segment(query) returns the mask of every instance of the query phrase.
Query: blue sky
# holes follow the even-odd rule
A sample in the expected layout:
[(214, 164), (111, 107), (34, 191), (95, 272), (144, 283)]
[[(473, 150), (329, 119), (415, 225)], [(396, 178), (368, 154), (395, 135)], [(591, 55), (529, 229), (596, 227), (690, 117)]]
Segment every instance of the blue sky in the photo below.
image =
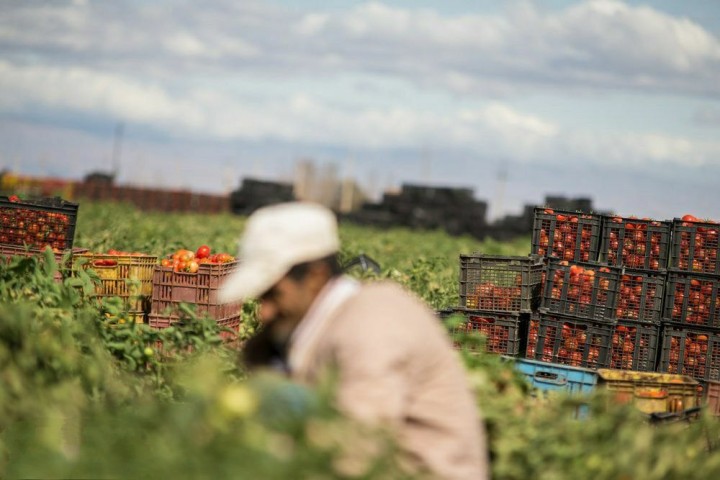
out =
[[(0, 2), (0, 166), (29, 174), (48, 174), (79, 178), (91, 170), (110, 169), (115, 126), (124, 125), (119, 181), (220, 193), (237, 187), (244, 176), (289, 180), (299, 159), (313, 158), (319, 166), (336, 164), (341, 175), (354, 176), (374, 195), (405, 182), (472, 187), (477, 198), (491, 202), (491, 216), (519, 212), (524, 203), (541, 203), (547, 193), (591, 197), (598, 209), (667, 219), (687, 214), (720, 219), (720, 3), (713, 1), (444, 1), (414, 0), (344, 2), (247, 0), (94, 2), (88, 1)], [(498, 180), (500, 172), (508, 175), (503, 185)]]

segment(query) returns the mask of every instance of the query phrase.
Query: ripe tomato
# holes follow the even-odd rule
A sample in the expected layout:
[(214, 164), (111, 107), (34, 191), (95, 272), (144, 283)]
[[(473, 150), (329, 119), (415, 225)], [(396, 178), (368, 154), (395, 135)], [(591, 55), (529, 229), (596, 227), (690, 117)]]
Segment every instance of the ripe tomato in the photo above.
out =
[(698, 220), (695, 216), (688, 214), (687, 214), (682, 217), (682, 221), (685, 222), (697, 222)]
[(211, 251), (210, 247), (206, 245), (201, 245), (197, 250), (195, 254), (196, 259), (201, 259), (209, 257)]
[(187, 264), (186, 269), (186, 271), (191, 273), (195, 273), (199, 270), (199, 266), (198, 262), (194, 260), (190, 260)]

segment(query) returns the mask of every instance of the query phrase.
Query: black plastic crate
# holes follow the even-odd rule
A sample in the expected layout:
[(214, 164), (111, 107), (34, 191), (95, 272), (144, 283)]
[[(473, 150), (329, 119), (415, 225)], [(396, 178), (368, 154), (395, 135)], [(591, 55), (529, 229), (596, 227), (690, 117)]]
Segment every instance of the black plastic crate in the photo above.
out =
[(720, 328), (720, 277), (712, 275), (693, 274), (684, 272), (672, 271), (668, 272), (664, 305), (663, 320), (675, 324)]
[(56, 252), (72, 249), (79, 205), (74, 203), (63, 200), (59, 197), (30, 200), (12, 201), (7, 197), (0, 196), (0, 243), (8, 245), (25, 246), (35, 249), (42, 249), (49, 245)]
[(697, 327), (685, 327), (663, 324), (661, 357), (658, 366), (658, 371), (676, 374), (688, 375), (700, 381), (720, 380), (720, 329), (716, 329)]
[(630, 217), (608, 216), (602, 216), (602, 234), (599, 260), (612, 265), (640, 269), (658, 271), (667, 268), (668, 256), (670, 244), (671, 221), (657, 221), (649, 219), (639, 219)]
[(460, 345), (459, 338), (464, 334), (474, 332), (483, 334), (486, 338), (485, 352), (513, 356), (517, 356), (521, 353), (522, 341), (523, 336), (521, 330), (522, 316), (515, 313), (507, 313), (487, 312), (468, 309), (457, 308), (442, 311), (438, 314), (443, 318), (455, 314), (462, 316), (463, 320), (461, 324), (453, 328), (451, 333), (455, 348), (467, 348), (471, 351), (475, 351), (474, 347)]
[(536, 207), (534, 211), (534, 217), (531, 253), (543, 256), (550, 256), (565, 260), (586, 262), (597, 260), (599, 251), (601, 220), (601, 216), (597, 214), (553, 210), (548, 208)]
[(461, 307), (489, 311), (523, 313), (528, 313), (534, 310), (539, 306), (541, 291), (541, 284), (544, 265), (542, 258), (534, 255), (525, 257), (519, 256), (503, 256), (474, 253), (467, 255), (460, 255), (460, 276), (459, 287)]
[(621, 370), (627, 370), (651, 372), (655, 371), (661, 326), (660, 322), (649, 323), (626, 320), (618, 320), (618, 324), (614, 326), (611, 342), (611, 348), (609, 368)]
[(624, 269), (620, 276), (616, 314), (617, 319), (651, 322), (658, 322), (662, 320), (662, 310), (667, 272), (663, 271), (655, 271), (628, 269)]
[(596, 368), (603, 368), (608, 367), (610, 356), (611, 340), (614, 328), (613, 324), (585, 319), (580, 319), (549, 313), (541, 310), (540, 314), (531, 316), (528, 331), (526, 357), (543, 362), (558, 363), (577, 367)]
[(611, 322), (615, 320), (618, 292), (620, 280), (620, 268), (595, 263), (575, 262), (570, 262), (549, 258), (541, 307), (551, 313), (599, 321)]
[(720, 243), (718, 239), (720, 228), (719, 224), (708, 222), (691, 222), (680, 219), (674, 219), (672, 225), (672, 243), (670, 251), (669, 264), (670, 268), (693, 273), (720, 274)]

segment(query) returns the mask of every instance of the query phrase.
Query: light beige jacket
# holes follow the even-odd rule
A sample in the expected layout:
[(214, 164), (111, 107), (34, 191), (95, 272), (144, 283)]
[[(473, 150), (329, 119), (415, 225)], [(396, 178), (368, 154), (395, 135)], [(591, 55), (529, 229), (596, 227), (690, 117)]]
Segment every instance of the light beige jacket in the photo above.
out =
[[(432, 311), (417, 298), (393, 283), (381, 282), (352, 287), (351, 282), (342, 277), (324, 290), (314, 304), (313, 333), (291, 345), (289, 354), (293, 378), (314, 385), (330, 369), (338, 369), (338, 406), (350, 415), (361, 420), (390, 427), (396, 433), (400, 445), (415, 468), (429, 470), (439, 478), (483, 480), (489, 478), (485, 431), (463, 367), (444, 329)], [(325, 308), (314, 308), (323, 303)]]

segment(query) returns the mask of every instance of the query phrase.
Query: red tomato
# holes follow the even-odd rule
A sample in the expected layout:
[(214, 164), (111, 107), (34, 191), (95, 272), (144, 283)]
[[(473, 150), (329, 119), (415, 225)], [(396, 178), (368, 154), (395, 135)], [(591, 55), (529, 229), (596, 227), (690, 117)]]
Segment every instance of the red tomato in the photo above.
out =
[(689, 214), (688, 214), (687, 214), (682, 217), (682, 221), (687, 222), (695, 222), (699, 220), (694, 216)]
[(206, 258), (210, 255), (210, 251), (211, 251), (210, 247), (206, 245), (201, 245), (197, 250), (195, 254), (196, 259), (201, 259)]
[(11, 202), (19, 202), (20, 200), (20, 198), (16, 195), (12, 195), (7, 199)]

